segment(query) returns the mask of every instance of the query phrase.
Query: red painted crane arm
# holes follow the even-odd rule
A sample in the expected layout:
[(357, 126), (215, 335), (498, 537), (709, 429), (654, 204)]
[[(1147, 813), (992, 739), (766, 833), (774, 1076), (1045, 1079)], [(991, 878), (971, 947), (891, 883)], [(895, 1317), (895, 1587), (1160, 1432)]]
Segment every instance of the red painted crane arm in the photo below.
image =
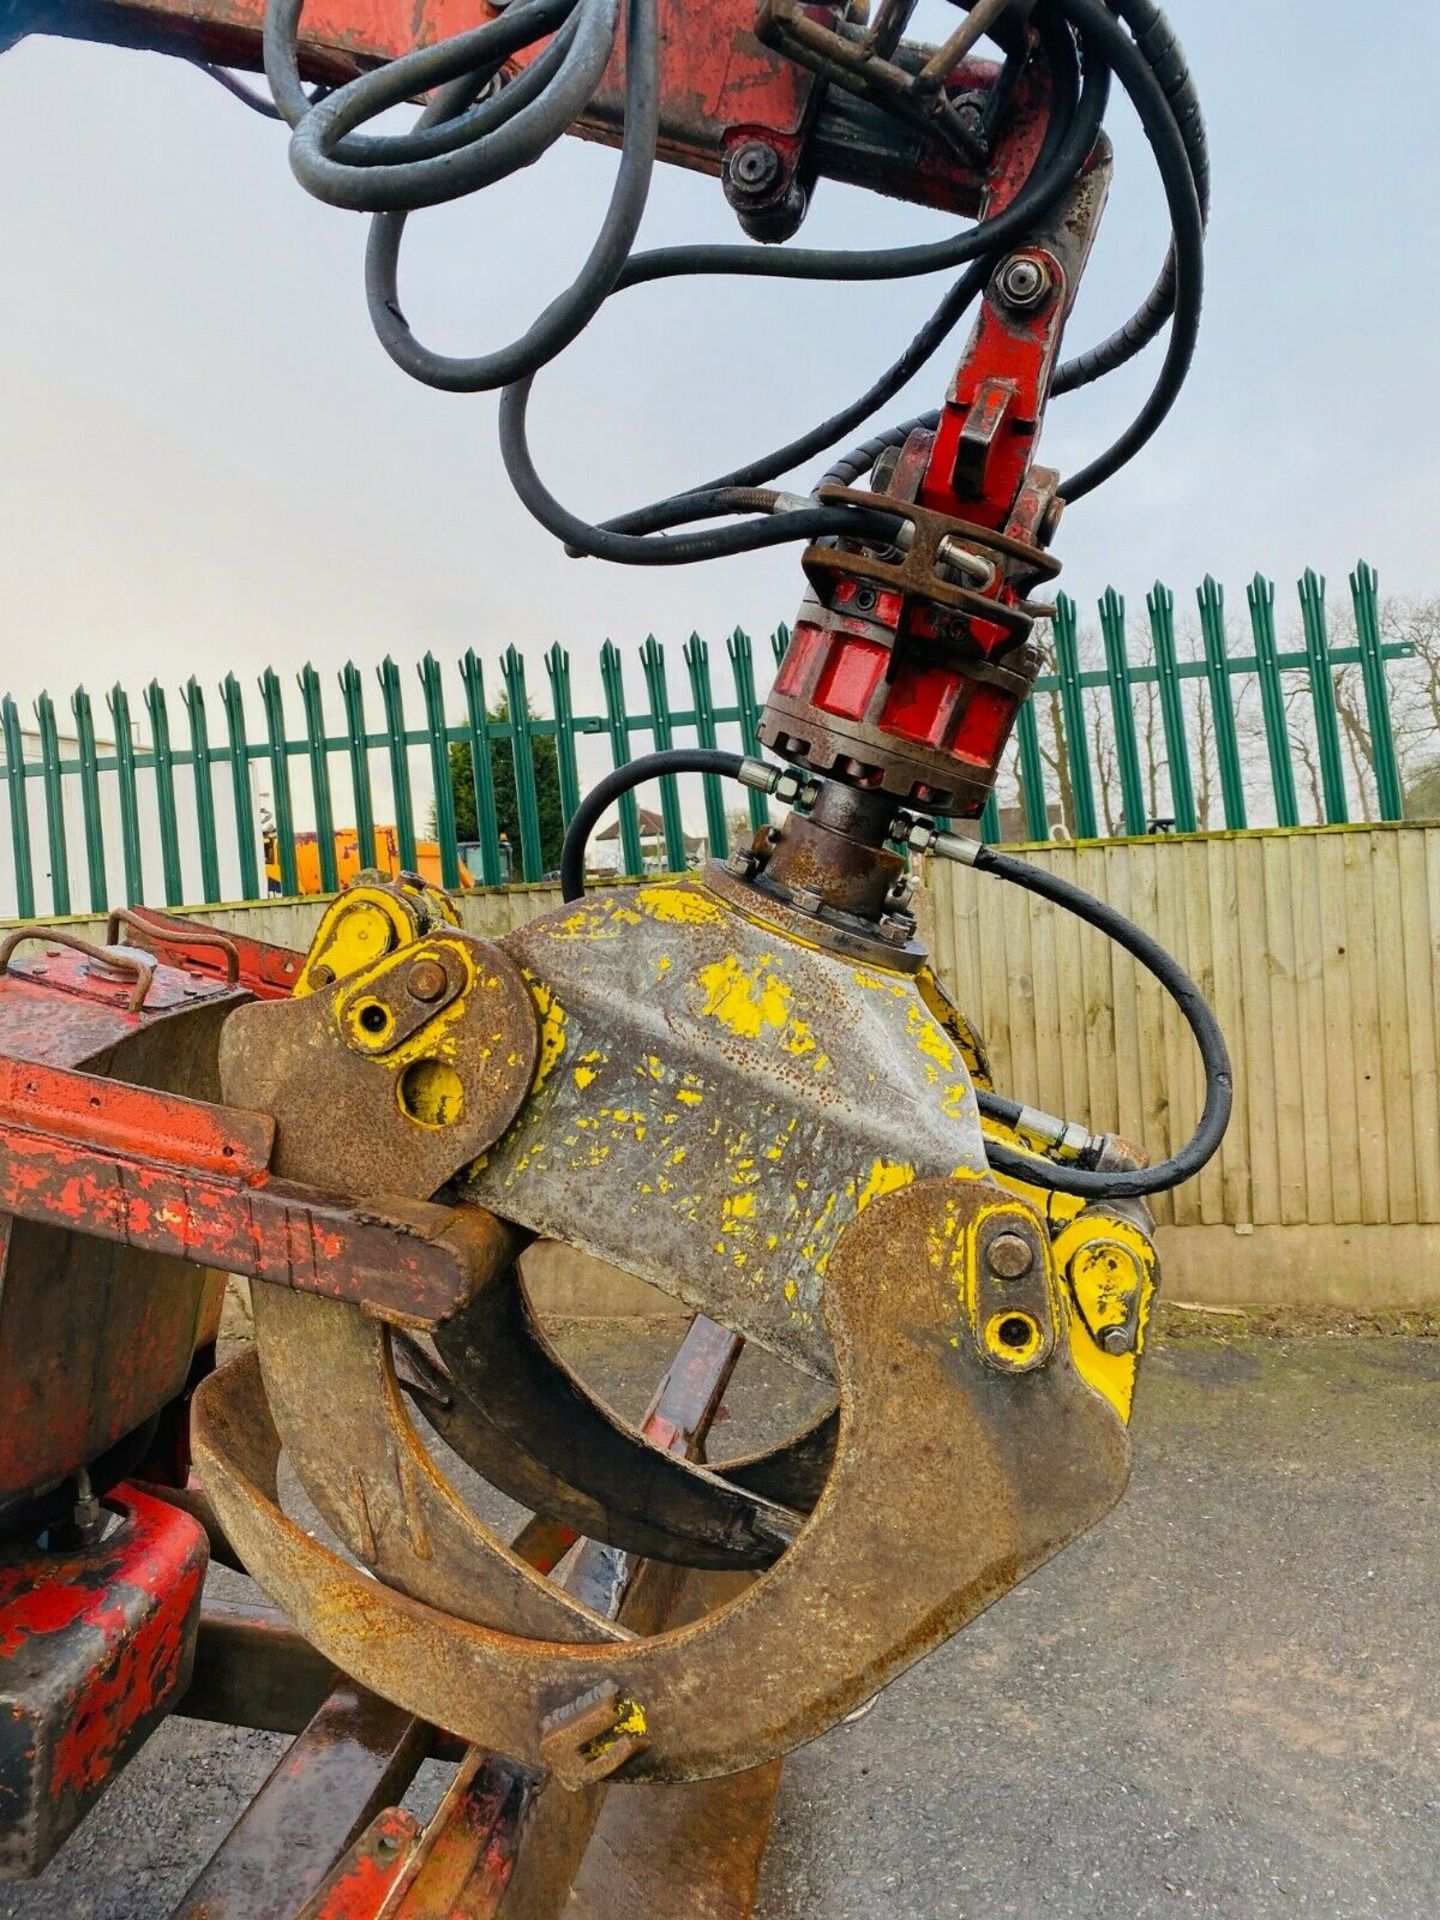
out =
[[(899, 128), (892, 118), (846, 95), (841, 118), (822, 114), (827, 88), (815, 73), (756, 37), (757, 0), (667, 0), (661, 25), (661, 159), (719, 176), (728, 151), (747, 140), (766, 139), (790, 157), (813, 135), (807, 158), (820, 174), (912, 202), (974, 217), (980, 210), (986, 182), (941, 140)], [(264, 0), (13, 0), (0, 8), (0, 44), (36, 32), (152, 50), (229, 67), (260, 69)], [(302, 20), (300, 62), (308, 80), (335, 84), (420, 46), (434, 44), (486, 21), (502, 11), (485, 0), (308, 0)], [(623, 62), (618, 58), (573, 132), (613, 145), (619, 143), (623, 118)], [(989, 61), (958, 62), (967, 95), (984, 96), (1000, 70)], [(808, 8), (817, 15), (836, 14), (838, 8)]]

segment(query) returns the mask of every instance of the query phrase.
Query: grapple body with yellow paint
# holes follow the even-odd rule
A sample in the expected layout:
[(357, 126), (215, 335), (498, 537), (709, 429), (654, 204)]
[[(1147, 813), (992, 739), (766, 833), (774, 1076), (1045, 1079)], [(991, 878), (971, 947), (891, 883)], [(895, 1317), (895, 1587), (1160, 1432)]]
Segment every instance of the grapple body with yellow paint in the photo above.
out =
[[(321, 1650), (376, 1690), (438, 1725), (579, 1785), (598, 1776), (678, 1781), (752, 1767), (825, 1730), (1103, 1515), (1124, 1489), (1131, 1394), (1156, 1270), (1142, 1208), (1100, 1208), (991, 1173), (976, 1088), (989, 1086), (984, 1053), (911, 942), (886, 952), (713, 865), (704, 875), (604, 891), (489, 944), (463, 932), (443, 895), (362, 883), (329, 910), (293, 1000), (244, 1007), (227, 1021), (220, 1058), (226, 1101), (276, 1116), (278, 1174), (403, 1203), (444, 1198), (474, 1235), (473, 1285), (458, 1310), (417, 1337), (401, 1315), (276, 1286), (255, 1289), (257, 1353), (201, 1389), (194, 1440), (202, 1480), (244, 1560)], [(582, 1250), (655, 1284), (818, 1381), (834, 1404), (771, 1452), (702, 1468), (644, 1440), (573, 1378), (536, 1327), (515, 1261), (535, 1239)], [(538, 1512), (657, 1562), (743, 1574), (722, 1603), (687, 1625), (643, 1638), (535, 1572), (466, 1504), (437, 1468), (415, 1410), (485, 1479)], [(286, 1518), (276, 1490), (280, 1451), (363, 1572)]]

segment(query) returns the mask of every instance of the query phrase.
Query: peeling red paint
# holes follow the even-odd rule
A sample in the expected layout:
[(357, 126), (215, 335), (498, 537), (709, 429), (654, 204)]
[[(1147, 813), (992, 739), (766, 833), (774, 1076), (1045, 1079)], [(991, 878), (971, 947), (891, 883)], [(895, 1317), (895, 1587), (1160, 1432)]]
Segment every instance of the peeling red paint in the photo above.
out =
[(390, 1894), (409, 1870), (413, 1849), (421, 1831), (418, 1820), (400, 1809), (388, 1809), (379, 1815), (339, 1867), (308, 1910), (308, 1920), (377, 1920)]
[(132, 1487), (121, 1487), (109, 1503), (122, 1518), (97, 1549), (49, 1553), (11, 1549), (0, 1565), (0, 1773), (7, 1785), (0, 1807), (0, 1870), (36, 1872), (184, 1691), (188, 1681), (208, 1551), (203, 1529), (188, 1515)]

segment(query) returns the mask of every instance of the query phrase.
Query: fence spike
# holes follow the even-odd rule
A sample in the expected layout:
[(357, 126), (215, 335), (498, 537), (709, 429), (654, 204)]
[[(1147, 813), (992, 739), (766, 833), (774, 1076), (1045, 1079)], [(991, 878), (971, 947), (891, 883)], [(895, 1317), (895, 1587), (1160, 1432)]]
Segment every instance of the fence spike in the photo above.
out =
[(78, 686), (72, 695), (71, 708), (75, 723), (84, 834), (91, 911), (105, 914), (109, 906), (97, 748), (91, 698), (84, 686)]
[[(674, 741), (663, 648), (651, 633), (639, 652), (646, 684), (655, 751), (667, 751), (673, 747)], [(688, 864), (677, 780), (672, 776), (663, 776), (660, 782), (662, 825), (665, 841), (667, 868), (673, 872), (683, 872)]]
[[(613, 762), (616, 767), (629, 763), (629, 723), (625, 700), (622, 662), (618, 650), (608, 638), (602, 647), (600, 664)], [(620, 796), (618, 804), (622, 865), (626, 874), (637, 877), (643, 873), (644, 863), (636, 796), (633, 790)]]
[(425, 707), (442, 886), (453, 890), (461, 886), (455, 801), (450, 762), (450, 743), (445, 716), (443, 683), (440, 665), (431, 651), (426, 651), (418, 669)]
[(143, 904), (144, 888), (134, 741), (127, 693), (118, 681), (106, 697), (114, 730), (126, 904)]
[(354, 663), (347, 661), (338, 676), (345, 716), (347, 753), (349, 762), (356, 830), (357, 859), (361, 870), (383, 865), (377, 843), (362, 674)]
[(473, 650), (468, 648), (459, 665), (466, 696), (468, 736), (471, 753), (472, 776), (483, 885), (499, 886), (509, 877), (503, 864), (494, 781), (488, 711), (485, 696), (483, 669)]
[(305, 722), (307, 752), (314, 812), (321, 892), (328, 894), (336, 892), (340, 886), (335, 821), (329, 777), (323, 697), (320, 677), (312, 663), (307, 662), (297, 676)]
[[(717, 727), (707, 645), (697, 632), (692, 632), (682, 651), (689, 678), (696, 721), (697, 742), (701, 747), (713, 749), (718, 745)], [(729, 854), (729, 839), (722, 783), (717, 775), (704, 775), (702, 781), (709, 851), (712, 858), (724, 860)]]
[(1121, 787), (1124, 832), (1130, 836), (1144, 835), (1149, 821), (1137, 740), (1125, 625), (1126, 613), (1125, 602), (1112, 586), (1106, 590), (1099, 607)]
[(203, 692), (198, 679), (192, 675), (184, 690), (190, 745), (201, 871), (203, 904), (219, 904), (221, 891), (210, 747)]
[(1349, 813), (1335, 684), (1335, 671), (1331, 660), (1326, 609), (1326, 581), (1312, 569), (1307, 569), (1297, 584), (1306, 644), (1307, 667), (1315, 721), (1327, 825), (1348, 823)]
[(274, 667), (266, 667), (259, 680), (267, 737), (267, 752), (271, 776), (272, 828), (281, 895), (288, 898), (300, 894), (295, 828), (281, 684)]
[(1378, 575), (1363, 558), (1349, 578), (1361, 654), (1362, 676), (1365, 690), (1373, 763), (1380, 817), (1385, 820), (1399, 820), (1404, 818), (1404, 797), (1394, 742), (1382, 646)]
[(575, 741), (576, 733), (568, 652), (557, 641), (545, 654), (545, 664), (551, 687), (562, 819), (567, 827), (580, 803), (580, 787)]
[(247, 736), (242, 687), (232, 671), (221, 685), (222, 701), (225, 708), (232, 789), (242, 892), (246, 900), (259, 899), (261, 890), (257, 857), (257, 827), (258, 804), (251, 784), (250, 765), (252, 755)]
[(1212, 575), (1207, 575), (1197, 594), (1205, 650), (1206, 670), (1216, 742), (1226, 826), (1232, 830), (1244, 829), (1248, 823), (1241, 762), (1230, 685), (1231, 669), (1227, 651), (1223, 591)]
[(158, 681), (152, 679), (145, 691), (144, 697), (150, 722), (152, 759), (161, 843), (162, 876), (167, 906), (174, 907), (183, 903), (184, 889), (174, 779), (174, 764), (165, 694)]
[(42, 790), (45, 802), (52, 902), (52, 912), (64, 917), (71, 912), (68, 856), (58, 733), (53, 702), (48, 692), (42, 692), (34, 705), (39, 735)]
[(1077, 839), (1094, 839), (1099, 834), (1078, 650), (1078, 610), (1075, 602), (1062, 591), (1057, 596), (1053, 629), (1064, 733), (1060, 748), (1068, 761), (1074, 814), (1071, 829)]
[(5, 747), (5, 774), (9, 811), (18, 914), (21, 918), (34, 918), (35, 904), (28, 798), (26, 790), (27, 773), (23, 734), (15, 701), (8, 693), (0, 704), (0, 721)]
[(1274, 585), (1257, 571), (1247, 589), (1247, 600), (1254, 643), (1277, 820), (1282, 828), (1299, 825), (1298, 808), (1274, 622)]
[(408, 743), (399, 668), (388, 653), (377, 671), (382, 693), (400, 867), (413, 872), (418, 867), (418, 857)]
[(517, 799), (523, 876), (526, 882), (539, 882), (545, 870), (531, 719), (524, 659), (513, 643), (502, 658), (502, 669), (506, 690), (509, 729)]

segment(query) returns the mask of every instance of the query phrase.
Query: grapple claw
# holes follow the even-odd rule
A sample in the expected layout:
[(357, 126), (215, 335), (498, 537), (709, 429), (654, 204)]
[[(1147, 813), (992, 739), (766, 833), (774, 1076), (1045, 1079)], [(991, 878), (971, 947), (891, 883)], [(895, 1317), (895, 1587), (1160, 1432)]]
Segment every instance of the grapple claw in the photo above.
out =
[(617, 1769), (619, 1779), (689, 1780), (755, 1766), (824, 1731), (1101, 1517), (1121, 1494), (1128, 1471), (1128, 1437), (1110, 1405), (1085, 1386), (1061, 1341), (1045, 1365), (1025, 1373), (1000, 1372), (988, 1362), (966, 1306), (976, 1224), (1001, 1194), (983, 1182), (923, 1181), (878, 1201), (847, 1229), (827, 1274), (826, 1318), (836, 1357), (841, 1409), (835, 1464), (821, 1499), (788, 1552), (736, 1599), (696, 1624), (627, 1644), (562, 1645), (461, 1620), (390, 1589), (343, 1562), (283, 1515), (274, 1496), (279, 1443), (255, 1359), (246, 1358), (205, 1384), (196, 1402), (196, 1462), (223, 1522), (253, 1573), (324, 1653), (379, 1692), (457, 1734), (538, 1766), (550, 1716), (598, 1687), (634, 1703), (644, 1737)]
[[(440, 1357), (348, 1299), (259, 1289), (256, 1354), (207, 1384), (196, 1401), (196, 1465), (246, 1564), (325, 1654), (369, 1687), (438, 1725), (578, 1787), (600, 1778), (684, 1781), (755, 1767), (825, 1730), (1098, 1519), (1121, 1493), (1129, 1466), (1125, 1418), (1137, 1355), (1099, 1344), (1124, 1309), (1140, 1347), (1154, 1264), (1143, 1229), (992, 1182), (964, 1053), (923, 978), (826, 953), (744, 913), (711, 885), (686, 880), (637, 888), (533, 924), (495, 948), (415, 914), (412, 939), (344, 968), (346, 916), (322, 932), (329, 982), (285, 1006), (248, 1008), (228, 1030), (222, 1060), (227, 1098), (275, 1114), (277, 1174), (359, 1192), (366, 1177), (411, 1202), (456, 1196), (472, 1249), (470, 1291), (431, 1334)], [(536, 1234), (612, 1259), (833, 1386), (839, 1403), (782, 1446), (711, 1472), (628, 1427), (569, 1370), (533, 1319), (515, 1261)], [(398, 1350), (414, 1403), (465, 1463), (546, 1518), (649, 1560), (759, 1575), (702, 1620), (642, 1637), (521, 1560), (461, 1499), (412, 1421)], [(342, 1561), (285, 1518), (274, 1491), (281, 1448), (311, 1498), (365, 1572)], [(1126, 1254), (1126, 1286), (1071, 1299), (1095, 1233)], [(351, 1135), (345, 1116), (383, 1114), (390, 1153)], [(406, 1097), (415, 1066), (434, 1068), (424, 1101)], [(310, 1123), (317, 1074), (328, 1111)]]

